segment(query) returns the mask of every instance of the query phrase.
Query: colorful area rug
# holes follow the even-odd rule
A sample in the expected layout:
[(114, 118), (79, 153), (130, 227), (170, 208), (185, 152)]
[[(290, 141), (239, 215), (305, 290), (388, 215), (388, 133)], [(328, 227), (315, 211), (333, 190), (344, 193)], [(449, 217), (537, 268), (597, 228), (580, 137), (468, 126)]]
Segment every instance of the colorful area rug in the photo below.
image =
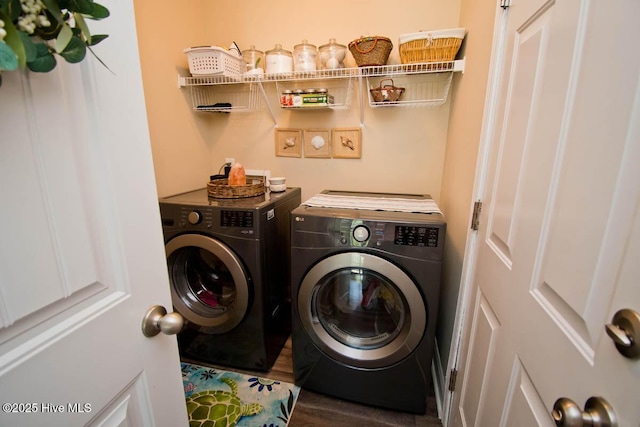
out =
[(236, 426), (241, 427), (283, 427), (287, 426), (299, 394), (300, 388), (292, 384), (244, 374), (187, 363), (182, 363), (182, 375), (190, 427), (217, 427), (221, 426), (230, 427)]

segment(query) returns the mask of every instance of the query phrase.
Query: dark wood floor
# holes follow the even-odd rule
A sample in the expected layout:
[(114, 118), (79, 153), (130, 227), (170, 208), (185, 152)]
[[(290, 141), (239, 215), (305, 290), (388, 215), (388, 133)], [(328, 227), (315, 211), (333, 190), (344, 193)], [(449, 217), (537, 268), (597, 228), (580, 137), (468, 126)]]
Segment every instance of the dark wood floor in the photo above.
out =
[[(427, 400), (427, 413), (423, 415), (417, 415), (383, 409), (350, 402), (302, 389), (288, 426), (293, 427), (351, 427), (356, 426), (379, 427), (391, 426), (414, 427), (441, 427), (442, 425), (438, 417), (435, 399), (432, 391)], [(271, 370), (267, 373), (235, 370), (243, 373), (256, 375), (276, 380), (294, 383), (292, 357), (291, 339), (289, 338)], [(202, 365), (215, 366), (192, 360), (183, 361)]]

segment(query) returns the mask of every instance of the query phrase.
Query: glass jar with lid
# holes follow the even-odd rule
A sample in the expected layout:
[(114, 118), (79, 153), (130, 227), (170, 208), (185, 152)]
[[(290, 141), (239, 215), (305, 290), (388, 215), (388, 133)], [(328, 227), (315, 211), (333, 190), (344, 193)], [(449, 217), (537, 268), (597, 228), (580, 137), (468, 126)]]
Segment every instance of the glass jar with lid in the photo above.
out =
[(319, 47), (319, 67), (321, 70), (326, 69), (337, 69), (344, 68), (344, 61), (346, 57), (346, 46), (336, 43), (336, 39), (331, 38), (328, 43)]
[(292, 73), (293, 69), (293, 57), (291, 52), (282, 48), (282, 45), (276, 43), (274, 49), (266, 51), (266, 73), (270, 74)]
[(264, 52), (255, 49), (255, 46), (251, 45), (249, 49), (242, 51), (242, 57), (246, 64), (247, 72), (254, 73), (260, 73), (264, 72)]
[(317, 48), (315, 45), (307, 43), (307, 40), (303, 40), (301, 44), (295, 45), (293, 54), (294, 58), (294, 70), (303, 72), (316, 71), (316, 66)]

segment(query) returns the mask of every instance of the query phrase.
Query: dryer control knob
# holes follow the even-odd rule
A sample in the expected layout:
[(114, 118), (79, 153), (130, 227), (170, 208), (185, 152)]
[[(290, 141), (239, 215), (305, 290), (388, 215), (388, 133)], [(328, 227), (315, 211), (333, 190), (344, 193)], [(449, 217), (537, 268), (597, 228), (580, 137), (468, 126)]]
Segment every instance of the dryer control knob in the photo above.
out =
[(191, 211), (188, 215), (188, 220), (190, 224), (195, 225), (199, 224), (202, 220), (202, 215), (200, 212), (193, 210), (195, 211)]
[(360, 242), (364, 242), (369, 239), (370, 235), (370, 231), (369, 230), (366, 226), (360, 225), (356, 227), (355, 227), (353, 231), (353, 236), (356, 241)]

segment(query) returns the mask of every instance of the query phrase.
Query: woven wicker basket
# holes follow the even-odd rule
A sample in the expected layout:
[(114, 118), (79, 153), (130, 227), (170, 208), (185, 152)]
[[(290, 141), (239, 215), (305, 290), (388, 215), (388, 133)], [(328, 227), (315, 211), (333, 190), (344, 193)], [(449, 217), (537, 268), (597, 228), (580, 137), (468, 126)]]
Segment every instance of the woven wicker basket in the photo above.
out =
[(257, 196), (265, 193), (265, 186), (263, 178), (258, 179), (252, 178), (247, 180), (247, 184), (243, 186), (232, 186), (228, 185), (228, 179), (224, 178), (225, 179), (216, 179), (208, 182), (207, 187), (208, 195), (213, 198), (230, 199), (244, 198)]
[(386, 64), (393, 47), (391, 40), (385, 37), (377, 36), (372, 37), (362, 37), (349, 43), (348, 47), (359, 67), (370, 66), (378, 66)]
[[(400, 87), (396, 87), (392, 79), (385, 79), (380, 82), (380, 87), (369, 89), (374, 102), (394, 102), (398, 101), (401, 96), (404, 92), (405, 88)], [(390, 82), (391, 84), (383, 84), (383, 82)]]
[(456, 55), (462, 43), (465, 32), (464, 28), (459, 29), (443, 30), (428, 32), (423, 32), (404, 35), (400, 37), (399, 46), (400, 59), (402, 64), (441, 62), (446, 62), (455, 60)]

